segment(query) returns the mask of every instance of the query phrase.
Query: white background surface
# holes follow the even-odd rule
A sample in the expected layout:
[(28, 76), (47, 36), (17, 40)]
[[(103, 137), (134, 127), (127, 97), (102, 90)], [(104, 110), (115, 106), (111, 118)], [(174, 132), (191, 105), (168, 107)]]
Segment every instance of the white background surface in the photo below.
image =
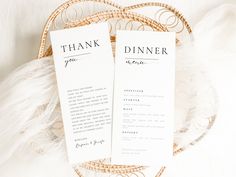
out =
[[(236, 58), (226, 59), (209, 60), (209, 69), (212, 81), (218, 93), (219, 107), (218, 115), (215, 124), (207, 136), (199, 143), (190, 149), (175, 157), (172, 166), (168, 168), (164, 176), (179, 177), (236, 177), (235, 169), (236, 149), (236, 90)], [(0, 11), (0, 79), (4, 78), (8, 73), (16, 67), (36, 57), (41, 33), (43, 25), (50, 14), (64, 0), (1, 0)], [(208, 11), (224, 3), (232, 3), (236, 4), (236, 0), (200, 0), (196, 1), (192, 0), (176, 0), (174, 1), (163, 1), (171, 4), (180, 10), (190, 22), (193, 27), (204, 15)], [(133, 0), (116, 0), (124, 5), (140, 2)]]

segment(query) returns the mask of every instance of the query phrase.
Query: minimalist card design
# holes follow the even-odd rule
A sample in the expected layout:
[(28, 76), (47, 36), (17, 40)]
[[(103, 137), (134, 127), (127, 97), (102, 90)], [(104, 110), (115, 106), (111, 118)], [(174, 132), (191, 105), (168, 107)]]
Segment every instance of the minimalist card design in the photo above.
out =
[(108, 23), (100, 23), (87, 26), (56, 31), (51, 32), (51, 39), (59, 93), (61, 107), (64, 126), (67, 149), (69, 160), (71, 164), (79, 163), (92, 160), (107, 158), (111, 156), (111, 138), (112, 104), (114, 67), (114, 63), (110, 41), (108, 27)]
[(137, 165), (146, 165), (150, 166), (157, 165), (166, 165), (172, 157), (173, 149), (173, 133), (174, 111), (175, 59), (175, 33), (143, 31), (118, 31), (117, 35), (116, 51), (115, 68), (114, 99), (113, 118), (112, 156), (112, 163), (118, 164)]

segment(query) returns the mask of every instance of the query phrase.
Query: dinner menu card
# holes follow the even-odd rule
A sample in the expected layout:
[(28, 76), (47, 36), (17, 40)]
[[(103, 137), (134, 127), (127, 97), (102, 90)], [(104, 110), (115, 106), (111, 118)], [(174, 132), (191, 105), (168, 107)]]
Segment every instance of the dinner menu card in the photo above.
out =
[(72, 28), (63, 30), (53, 31), (50, 33), (53, 52), (60, 101), (64, 126), (65, 135), (67, 147), (68, 157), (71, 164), (81, 163), (87, 161), (108, 158), (111, 156), (111, 142), (112, 108), (114, 62), (112, 52), (108, 27), (108, 23), (99, 23), (77, 28)]
[(114, 84), (113, 126), (112, 145), (112, 163), (116, 164), (137, 165), (146, 165), (150, 166), (161, 165), (166, 165), (172, 157), (173, 151), (173, 134), (174, 114), (175, 72), (175, 33), (169, 32), (137, 31), (118, 31), (116, 39), (115, 79)]

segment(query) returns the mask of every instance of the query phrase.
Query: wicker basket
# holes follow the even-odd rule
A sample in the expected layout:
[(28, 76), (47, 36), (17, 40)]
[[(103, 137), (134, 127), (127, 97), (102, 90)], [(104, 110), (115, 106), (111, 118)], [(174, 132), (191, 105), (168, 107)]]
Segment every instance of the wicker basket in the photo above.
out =
[[(124, 7), (107, 0), (70, 0), (60, 6), (51, 14), (46, 23), (42, 35), (38, 55), (39, 59), (43, 57), (52, 55), (52, 50), (49, 39), (49, 31), (59, 29), (84, 26), (93, 23), (103, 22), (105, 21), (109, 23), (111, 40), (113, 45), (113, 53), (115, 48), (116, 30), (148, 30), (165, 32), (170, 31), (176, 32), (177, 39), (176, 40), (178, 46), (186, 40), (191, 40), (191, 35), (192, 31), (190, 26), (187, 21), (179, 11), (172, 7), (166, 4), (154, 2), (145, 3)], [(146, 176), (142, 171), (148, 167), (140, 166), (112, 165), (109, 163), (109, 159), (104, 159), (102, 160), (88, 162), (74, 167), (77, 174), (81, 177), (83, 177), (82, 171), (86, 170), (89, 171), (93, 171), (96, 173), (105, 173), (116, 176)], [(208, 123), (205, 127), (205, 131), (202, 131), (198, 136), (194, 138), (185, 146), (181, 146), (176, 143), (173, 146), (173, 151), (174, 155), (185, 150), (188, 146), (193, 145), (201, 139), (211, 127), (213, 125), (216, 115), (214, 114), (207, 118)], [(166, 167), (161, 167), (157, 172), (156, 177), (160, 177)], [(182, 133), (184, 135), (189, 130), (181, 129), (174, 133)], [(148, 11), (148, 15), (144, 13)]]

